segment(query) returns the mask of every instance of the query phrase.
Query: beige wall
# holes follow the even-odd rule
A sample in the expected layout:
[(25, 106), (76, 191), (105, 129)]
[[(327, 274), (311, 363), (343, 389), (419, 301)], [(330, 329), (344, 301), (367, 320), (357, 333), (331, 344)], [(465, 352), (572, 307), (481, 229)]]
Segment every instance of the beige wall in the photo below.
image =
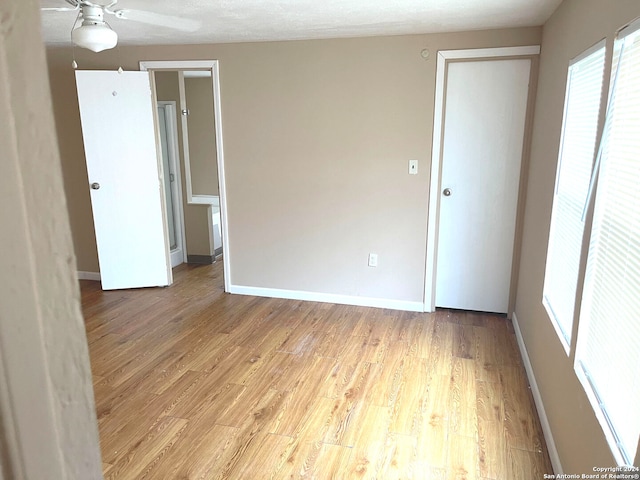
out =
[[(155, 80), (157, 100), (160, 101), (172, 101), (176, 102), (176, 120), (179, 126), (180, 115), (179, 117), (180, 105), (179, 80), (177, 71), (160, 71), (155, 73)], [(182, 148), (182, 134), (179, 127), (178, 129), (179, 143), (180, 143), (179, 147)], [(181, 151), (180, 154), (182, 156)]]
[(537, 100), (536, 105), (520, 270), (516, 308), (516, 314), (532, 364), (562, 464), (565, 473), (592, 473), (592, 467), (614, 465), (613, 458), (585, 394), (573, 371), (572, 360), (568, 358), (542, 305), (542, 290), (553, 192), (562, 121), (567, 69), (570, 60), (606, 36), (610, 50), (615, 30), (640, 15), (640, 3), (636, 0), (618, 0), (611, 2), (596, 0), (565, 0), (544, 27)]
[(183, 138), (181, 124), (179, 83), (178, 72), (174, 71), (154, 72), (156, 86), (157, 100), (176, 101), (176, 123), (178, 131), (178, 145), (182, 187), (182, 200), (184, 216), (187, 255), (211, 255), (213, 247), (210, 240), (209, 232), (208, 207), (203, 205), (193, 205), (186, 202), (185, 166), (183, 152)]
[(35, 0), (3, 0), (0, 5), (0, 142), (2, 153), (2, 173), (0, 177), (0, 327), (0, 478), (12, 479), (72, 480), (77, 479), (102, 479), (97, 427), (87, 343), (80, 307), (76, 268), (53, 119), (45, 56), (39, 30), (40, 20), (39, 3)]
[[(137, 69), (139, 60), (216, 59), (220, 62), (222, 125), (224, 143), (232, 284), (421, 302), (423, 295), (429, 173), (437, 50), (539, 44), (541, 28), (528, 28), (444, 34), (312, 41), (157, 47), (124, 47), (96, 55), (78, 48), (75, 56), (81, 68), (116, 68)], [(97, 264), (73, 78), (70, 49), (50, 49), (49, 62), (71, 216), (80, 270), (96, 270)], [(419, 159), (419, 174), (411, 177), (407, 172), (409, 159)], [(379, 267), (367, 267), (368, 252), (378, 253)], [(426, 62), (419, 54), (425, 47), (433, 52)]]
[(189, 110), (188, 123), (189, 145), (189, 158), (192, 176), (192, 192), (196, 195), (218, 195), (218, 178), (215, 133), (215, 125), (213, 105), (213, 86), (211, 78), (198, 78), (185, 78), (185, 89), (187, 106)]

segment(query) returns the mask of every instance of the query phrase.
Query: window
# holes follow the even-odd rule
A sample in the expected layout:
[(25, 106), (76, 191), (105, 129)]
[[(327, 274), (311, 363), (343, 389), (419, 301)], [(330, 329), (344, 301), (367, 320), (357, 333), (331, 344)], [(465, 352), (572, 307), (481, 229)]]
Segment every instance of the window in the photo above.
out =
[(605, 128), (599, 169), (594, 170), (598, 178), (578, 333), (575, 361), (575, 367), (619, 463), (633, 464), (640, 435), (640, 87), (640, 25), (636, 24), (622, 31), (614, 47), (610, 101)]
[(594, 157), (603, 79), (606, 42), (602, 41), (572, 61), (568, 73), (562, 135), (554, 196), (543, 293), (543, 302), (568, 354), (574, 317), (574, 307), (584, 228), (583, 211), (588, 191)]

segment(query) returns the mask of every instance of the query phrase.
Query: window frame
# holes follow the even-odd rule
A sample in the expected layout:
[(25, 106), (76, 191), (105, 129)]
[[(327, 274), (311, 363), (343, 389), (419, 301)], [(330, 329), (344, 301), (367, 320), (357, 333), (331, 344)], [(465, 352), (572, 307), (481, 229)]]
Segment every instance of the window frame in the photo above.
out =
[[(606, 38), (605, 37), (570, 60), (567, 70), (567, 79), (565, 89), (563, 116), (557, 162), (549, 232), (550, 237), (553, 226), (554, 212), (562, 171), (564, 148), (569, 106), (570, 102), (572, 70), (581, 62), (600, 50), (604, 50), (604, 55), (599, 100), (599, 107), (594, 140), (594, 149), (591, 160), (590, 168), (592, 172), (595, 165), (603, 130), (603, 100), (608, 85), (606, 76), (608, 63)], [(585, 244), (588, 245), (588, 232), (592, 226), (583, 219), (582, 231), (578, 234), (582, 238), (579, 256), (573, 311), (569, 331), (565, 332), (551, 303), (545, 295), (549, 257), (551, 246), (551, 236), (547, 242), (547, 248), (545, 260), (545, 270), (543, 284), (542, 303), (553, 327), (568, 358), (571, 352), (571, 344), (575, 339), (576, 335), (572, 333), (576, 330), (579, 313), (584, 266), (586, 259)], [(590, 199), (591, 184), (584, 200), (586, 206)]]
[[(609, 139), (610, 134), (608, 124), (610, 120), (609, 116), (614, 106), (617, 85), (617, 77), (620, 63), (616, 63), (616, 71), (612, 70), (616, 60), (616, 55), (620, 55), (616, 62), (622, 62), (623, 47), (618, 48), (619, 42), (624, 42), (628, 36), (633, 34), (640, 35), (640, 19), (637, 19), (618, 31), (614, 39), (612, 53), (606, 65), (611, 67), (609, 77), (611, 84), (609, 88), (607, 99), (607, 109), (599, 143), (598, 154), (593, 168), (591, 182), (585, 210), (591, 218), (589, 224), (585, 224), (585, 230), (583, 249), (584, 253), (581, 267), (583, 273), (579, 290), (580, 305), (576, 304), (577, 308), (574, 320), (575, 335), (573, 353), (573, 365), (575, 373), (583, 388), (592, 407), (597, 420), (600, 424), (615, 460), (619, 466), (634, 465), (634, 460), (632, 451), (627, 451), (620, 438), (613, 423), (607, 413), (603, 402), (598, 393), (598, 387), (587, 371), (579, 354), (585, 347), (581, 344), (586, 341), (579, 339), (589, 320), (581, 318), (583, 311), (582, 298), (587, 287), (587, 279), (583, 272), (587, 267), (589, 259), (587, 253), (589, 249), (594, 231), (593, 219), (598, 198), (598, 187), (601, 180), (600, 172), (603, 146)], [(640, 458), (640, 435), (635, 456)]]

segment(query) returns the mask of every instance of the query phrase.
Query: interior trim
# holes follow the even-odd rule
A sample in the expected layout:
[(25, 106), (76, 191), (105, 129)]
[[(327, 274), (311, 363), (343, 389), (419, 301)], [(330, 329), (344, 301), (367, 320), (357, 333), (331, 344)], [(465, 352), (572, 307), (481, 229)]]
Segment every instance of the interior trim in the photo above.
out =
[(518, 322), (515, 311), (512, 315), (512, 321), (519, 349), (527, 375), (538, 414), (541, 424), (548, 451), (554, 472), (556, 475), (564, 473), (562, 467), (560, 459), (553, 437), (550, 425), (544, 406), (541, 394), (537, 384), (533, 369), (523, 338)]
[(99, 272), (78, 271), (77, 274), (79, 280), (86, 280), (99, 281), (101, 280), (101, 276)]
[(213, 264), (215, 261), (215, 255), (187, 255), (187, 263), (194, 264), (201, 264), (206, 265)]
[(422, 312), (423, 305), (422, 302), (415, 302), (380, 298), (376, 298), (334, 294), (269, 288), (255, 287), (236, 285), (230, 285), (230, 293), (263, 297), (277, 298), (339, 304), (347, 305), (382, 308), (405, 311)]

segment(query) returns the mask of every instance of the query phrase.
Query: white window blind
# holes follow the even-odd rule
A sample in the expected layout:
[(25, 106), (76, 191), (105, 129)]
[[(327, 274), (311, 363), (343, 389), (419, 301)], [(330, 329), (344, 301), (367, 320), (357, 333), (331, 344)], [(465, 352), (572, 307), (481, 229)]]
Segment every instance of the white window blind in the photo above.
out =
[(588, 256), (576, 351), (576, 369), (620, 464), (633, 464), (640, 433), (640, 32), (636, 31), (616, 41), (612, 75), (619, 69), (611, 97), (606, 129), (603, 135), (603, 146), (595, 202), (593, 223)]
[(582, 214), (587, 195), (594, 157), (603, 79), (605, 55), (604, 40), (584, 53), (571, 63), (568, 73), (562, 135), (559, 154), (545, 274), (543, 294), (543, 302), (568, 352), (574, 316), (574, 307), (584, 228)]

